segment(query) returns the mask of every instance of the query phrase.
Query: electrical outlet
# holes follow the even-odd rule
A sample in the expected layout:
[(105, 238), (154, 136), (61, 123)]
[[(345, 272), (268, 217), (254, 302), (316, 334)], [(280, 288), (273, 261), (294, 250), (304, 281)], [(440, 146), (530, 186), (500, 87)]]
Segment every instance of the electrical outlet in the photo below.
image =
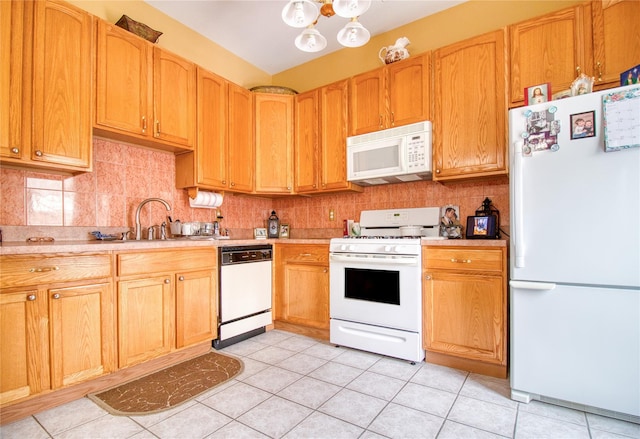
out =
[(335, 214), (334, 209), (330, 209), (329, 214), (329, 219), (330, 221), (334, 221), (335, 219)]

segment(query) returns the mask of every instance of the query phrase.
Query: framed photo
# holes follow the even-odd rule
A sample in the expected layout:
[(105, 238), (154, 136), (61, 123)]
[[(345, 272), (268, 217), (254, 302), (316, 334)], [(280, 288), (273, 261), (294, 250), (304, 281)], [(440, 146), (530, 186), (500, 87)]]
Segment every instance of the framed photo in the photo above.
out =
[(284, 239), (289, 238), (289, 225), (287, 224), (282, 224), (281, 223), (280, 228), (279, 238), (283, 238)]
[(525, 101), (525, 105), (530, 105), (547, 102), (550, 100), (551, 92), (551, 87), (550, 83), (546, 83), (537, 85), (533, 86), (524, 88)]
[(458, 238), (462, 238), (462, 228), (459, 219), (459, 206), (455, 205), (447, 205), (440, 208), (440, 231), (439, 236), (445, 237), (451, 239)]
[(571, 83), (571, 92), (572, 96), (576, 96), (591, 93), (593, 88), (594, 78), (586, 76), (583, 72)]
[(496, 215), (488, 215), (486, 216), (471, 216), (467, 217), (466, 239), (497, 239), (496, 220)]
[(572, 140), (590, 137), (594, 137), (596, 135), (595, 128), (595, 111), (589, 111), (591, 112), (586, 112), (574, 114), (570, 115), (571, 137)]
[(552, 95), (552, 99), (555, 100), (564, 99), (572, 96), (572, 92), (571, 89), (565, 89), (567, 90), (562, 90), (557, 92)]
[(267, 229), (265, 228), (254, 228), (254, 238), (257, 239), (266, 239), (267, 237)]

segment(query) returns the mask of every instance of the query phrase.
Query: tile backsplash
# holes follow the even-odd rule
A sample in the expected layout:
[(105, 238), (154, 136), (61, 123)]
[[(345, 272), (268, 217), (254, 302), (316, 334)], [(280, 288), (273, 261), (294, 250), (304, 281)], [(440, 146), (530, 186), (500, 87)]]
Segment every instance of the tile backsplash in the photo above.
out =
[[(216, 221), (216, 209), (191, 209), (186, 191), (174, 188), (175, 160), (173, 153), (152, 150), (94, 137), (94, 172), (70, 176), (56, 175), (35, 171), (0, 168), (0, 226), (39, 226), (132, 228), (135, 223), (135, 210), (143, 199), (153, 197), (165, 199), (173, 208), (169, 213), (160, 203), (148, 203), (142, 213), (141, 221), (143, 225), (160, 224), (169, 215), (182, 221)], [(505, 226), (509, 221), (508, 181), (505, 176), (480, 182), (444, 184), (427, 181), (368, 187), (363, 192), (306, 197), (265, 198), (227, 193), (219, 210), (223, 218), (220, 227), (232, 229), (250, 229), (263, 226), (272, 209), (276, 210), (281, 222), (290, 225), (292, 237), (301, 237), (302, 229), (327, 229), (337, 236), (342, 229), (342, 219), (359, 219), (360, 210), (408, 207), (443, 206), (450, 203), (460, 206), (461, 219), (473, 214), (481, 205), (485, 197), (489, 197), (500, 211), (501, 223)], [(329, 212), (334, 211), (334, 220), (330, 220)]]

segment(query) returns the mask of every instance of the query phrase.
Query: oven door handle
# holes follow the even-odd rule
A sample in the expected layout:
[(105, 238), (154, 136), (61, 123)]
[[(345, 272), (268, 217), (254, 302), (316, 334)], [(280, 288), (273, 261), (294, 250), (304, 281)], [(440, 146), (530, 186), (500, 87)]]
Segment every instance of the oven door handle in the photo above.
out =
[(392, 256), (374, 257), (357, 254), (330, 254), (330, 262), (343, 262), (352, 263), (357, 262), (370, 264), (389, 265), (414, 265), (419, 262), (419, 258), (416, 256)]

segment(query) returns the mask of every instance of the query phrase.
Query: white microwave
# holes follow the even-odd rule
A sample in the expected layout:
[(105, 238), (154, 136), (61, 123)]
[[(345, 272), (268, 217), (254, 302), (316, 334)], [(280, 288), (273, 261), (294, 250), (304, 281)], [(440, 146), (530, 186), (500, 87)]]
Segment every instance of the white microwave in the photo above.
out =
[(430, 120), (417, 123), (347, 138), (347, 180), (364, 186), (423, 180), (430, 180), (432, 176), (432, 132)]

